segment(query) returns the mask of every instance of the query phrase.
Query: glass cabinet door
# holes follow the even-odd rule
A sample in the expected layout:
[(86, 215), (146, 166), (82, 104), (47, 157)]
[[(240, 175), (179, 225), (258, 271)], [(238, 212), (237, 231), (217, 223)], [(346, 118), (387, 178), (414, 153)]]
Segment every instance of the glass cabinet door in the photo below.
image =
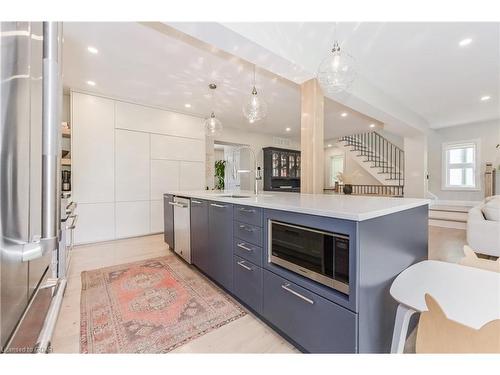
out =
[(275, 152), (273, 152), (272, 155), (272, 177), (279, 177), (280, 173), (279, 164), (280, 162), (279, 157), (279, 153)]
[(291, 153), (288, 156), (289, 175), (289, 177), (296, 177), (296, 164), (295, 155)]
[(301, 168), (300, 164), (301, 160), (300, 161), (301, 157), (300, 154), (297, 154), (296, 157), (296, 173), (295, 177), (300, 178), (300, 166)]
[(280, 160), (281, 158), (281, 170), (280, 177), (288, 177), (288, 162), (287, 153), (281, 153)]

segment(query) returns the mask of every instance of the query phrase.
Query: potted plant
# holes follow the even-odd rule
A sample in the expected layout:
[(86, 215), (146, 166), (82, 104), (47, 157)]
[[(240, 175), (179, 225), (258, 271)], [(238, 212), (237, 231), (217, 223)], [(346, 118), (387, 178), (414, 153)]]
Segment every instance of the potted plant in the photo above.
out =
[(225, 171), (226, 161), (224, 160), (218, 160), (216, 161), (215, 162), (215, 176), (216, 180), (215, 189), (220, 190), (224, 190), (225, 184), (224, 177), (225, 179)]

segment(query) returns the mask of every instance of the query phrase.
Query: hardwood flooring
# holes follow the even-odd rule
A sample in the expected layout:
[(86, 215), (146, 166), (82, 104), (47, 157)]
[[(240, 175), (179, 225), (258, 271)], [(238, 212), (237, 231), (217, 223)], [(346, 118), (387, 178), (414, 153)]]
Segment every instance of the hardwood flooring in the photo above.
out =
[[(52, 346), (55, 353), (79, 353), (80, 327), (80, 302), (81, 282), (80, 275), (82, 271), (131, 262), (164, 255), (169, 251), (161, 235), (148, 236), (81, 246), (77, 247), (73, 250), (69, 273), (67, 289), (53, 338)], [(200, 337), (174, 350), (177, 353), (298, 353), (295, 348), (255, 316), (248, 315)], [(465, 231), (461, 230), (429, 226), (429, 259), (434, 259), (455, 262), (462, 256), (462, 248), (465, 243)], [(407, 345), (408, 351), (412, 351), (412, 337)]]

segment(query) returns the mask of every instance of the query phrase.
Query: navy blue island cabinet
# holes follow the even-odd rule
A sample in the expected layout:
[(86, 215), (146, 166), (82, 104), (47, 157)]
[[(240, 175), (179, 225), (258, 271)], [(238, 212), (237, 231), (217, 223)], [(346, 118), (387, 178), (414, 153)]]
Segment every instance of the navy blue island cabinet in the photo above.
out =
[[(314, 353), (388, 353), (390, 349), (394, 320), (397, 304), (390, 296), (389, 289), (394, 278), (407, 267), (427, 258), (428, 234), (428, 209), (426, 205), (408, 209), (362, 221), (356, 221), (214, 201), (191, 198), (191, 232), (192, 258), (194, 265), (237, 299), (271, 327), (302, 351)], [(319, 233), (332, 233), (344, 239), (349, 256), (337, 265), (347, 270), (348, 275), (343, 275), (345, 288), (333, 288), (272, 261), (270, 246), (275, 246), (269, 235), (272, 223), (286, 223), (284, 237), (289, 236), (289, 242), (303, 248), (309, 246), (311, 242), (295, 236), (294, 228), (308, 228)]]

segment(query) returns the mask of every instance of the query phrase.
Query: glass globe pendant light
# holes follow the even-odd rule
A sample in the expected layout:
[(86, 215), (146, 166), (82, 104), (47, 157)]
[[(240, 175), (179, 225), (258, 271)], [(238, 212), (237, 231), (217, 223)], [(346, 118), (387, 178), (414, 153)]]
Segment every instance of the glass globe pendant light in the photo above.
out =
[(330, 94), (338, 94), (348, 90), (355, 80), (357, 73), (357, 68), (355, 59), (350, 55), (341, 50), (340, 44), (335, 40), (331, 53), (323, 60), (319, 66), (317, 74), (317, 78), (324, 92)]
[(256, 87), (256, 77), (255, 66), (254, 64), (253, 84), (253, 88), (249, 100), (244, 104), (243, 108), (243, 112), (244, 116), (248, 119), (249, 123), (254, 123), (266, 117), (267, 113), (267, 104), (260, 95), (259, 97)]
[(206, 132), (208, 136), (214, 136), (219, 134), (222, 130), (222, 124), (220, 120), (216, 118), (216, 117), (214, 112), (212, 112), (210, 116), (210, 117), (205, 120), (205, 126)]
[[(210, 115), (204, 122), (206, 135), (212, 137), (218, 135), (222, 130), (223, 129), (221, 121), (217, 118), (216, 118), (214, 110), (213, 109)], [(209, 90), (213, 90), (212, 99), (212, 108), (214, 108), (213, 104), (215, 95), (215, 90), (218, 86), (214, 83), (210, 83), (212, 84), (209, 84)]]

